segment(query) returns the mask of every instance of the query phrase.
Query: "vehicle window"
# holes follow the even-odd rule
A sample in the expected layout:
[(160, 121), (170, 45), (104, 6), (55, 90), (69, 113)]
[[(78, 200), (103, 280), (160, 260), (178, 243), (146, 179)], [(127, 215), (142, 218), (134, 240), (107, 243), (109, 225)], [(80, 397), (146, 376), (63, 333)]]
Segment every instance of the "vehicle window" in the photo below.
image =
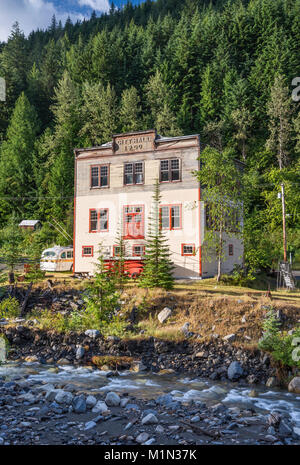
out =
[(62, 253), (60, 258), (64, 259), (65, 257), (66, 259), (66, 252), (64, 252)]

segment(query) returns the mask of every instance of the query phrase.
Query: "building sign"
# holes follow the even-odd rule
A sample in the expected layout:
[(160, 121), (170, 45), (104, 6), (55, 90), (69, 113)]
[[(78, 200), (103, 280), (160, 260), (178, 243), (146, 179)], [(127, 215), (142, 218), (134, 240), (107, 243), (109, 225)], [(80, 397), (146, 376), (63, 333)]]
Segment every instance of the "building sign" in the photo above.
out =
[(114, 151), (117, 153), (131, 153), (143, 151), (154, 150), (155, 132), (145, 133), (147, 134), (139, 133), (130, 135), (118, 136), (114, 136)]

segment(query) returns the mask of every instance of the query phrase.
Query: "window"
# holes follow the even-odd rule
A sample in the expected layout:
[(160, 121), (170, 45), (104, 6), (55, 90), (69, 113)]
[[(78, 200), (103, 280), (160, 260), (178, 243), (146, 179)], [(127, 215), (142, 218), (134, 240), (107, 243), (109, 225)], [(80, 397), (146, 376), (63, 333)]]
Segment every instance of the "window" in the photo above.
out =
[(68, 251), (67, 254), (67, 258), (73, 258), (73, 252), (72, 251)]
[(61, 259), (65, 259), (66, 257), (66, 252), (63, 252), (60, 257)]
[(93, 248), (94, 250), (93, 246), (83, 246), (82, 249), (82, 257), (93, 257)]
[(127, 239), (135, 239), (133, 238), (144, 239), (144, 206), (124, 206), (124, 237)]
[(195, 244), (182, 244), (182, 256), (194, 256), (195, 254)]
[(174, 230), (175, 229), (181, 229), (181, 205), (174, 205), (172, 206), (163, 206), (160, 208), (161, 228), (164, 229)]
[[(113, 256), (115, 257), (120, 256), (120, 252), (121, 250), (120, 246), (114, 245), (113, 248)], [(125, 253), (125, 248), (123, 245), (123, 256)]]
[(108, 187), (109, 185), (109, 165), (97, 165), (91, 167), (91, 188)]
[(234, 248), (233, 244), (229, 244), (228, 248), (229, 256), (233, 256), (234, 254)]
[(180, 181), (180, 160), (178, 159), (173, 159), (169, 160), (161, 160), (160, 165), (160, 182), (173, 182)]
[(141, 256), (145, 255), (145, 246), (143, 245), (134, 245), (133, 248), (133, 256)]
[(124, 166), (124, 184), (126, 185), (143, 184), (144, 180), (144, 163), (142, 162), (136, 162), (134, 163), (126, 163)]
[(89, 232), (104, 232), (108, 231), (108, 209), (91, 209), (90, 212), (90, 223)]

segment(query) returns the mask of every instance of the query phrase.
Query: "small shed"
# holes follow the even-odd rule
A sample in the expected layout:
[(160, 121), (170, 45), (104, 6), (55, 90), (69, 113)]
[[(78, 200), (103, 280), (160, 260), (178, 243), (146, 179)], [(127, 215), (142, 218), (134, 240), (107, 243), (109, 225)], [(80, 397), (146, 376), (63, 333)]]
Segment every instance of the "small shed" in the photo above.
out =
[(19, 225), (20, 228), (26, 230), (30, 230), (34, 231), (40, 227), (41, 225), (41, 224), (40, 220), (23, 220)]

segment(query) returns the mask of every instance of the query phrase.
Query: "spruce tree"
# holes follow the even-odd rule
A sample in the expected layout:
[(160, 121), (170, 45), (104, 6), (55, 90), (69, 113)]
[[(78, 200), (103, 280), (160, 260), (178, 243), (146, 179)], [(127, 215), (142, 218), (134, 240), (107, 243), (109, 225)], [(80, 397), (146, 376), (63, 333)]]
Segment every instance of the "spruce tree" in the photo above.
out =
[(161, 226), (160, 211), (160, 204), (161, 198), (159, 181), (157, 179), (155, 186), (151, 213), (149, 219), (149, 225), (146, 246), (146, 255), (144, 267), (139, 283), (140, 287), (147, 288), (155, 288), (172, 289), (174, 285), (173, 270), (173, 265), (171, 261), (169, 248), (167, 244), (168, 240), (164, 236)]
[(6, 221), (13, 211), (17, 212), (20, 217), (24, 217), (32, 212), (35, 207), (36, 198), (34, 178), (32, 170), (34, 155), (34, 151), (35, 139), (39, 129), (39, 124), (35, 109), (30, 104), (24, 93), (22, 93), (16, 103), (7, 132), (6, 140), (2, 144), (0, 152), (0, 210), (1, 222)]
[(120, 124), (120, 128), (121, 132), (128, 132), (135, 131), (141, 129), (141, 112), (140, 99), (137, 91), (135, 87), (132, 87), (123, 91), (121, 101), (119, 114)]

